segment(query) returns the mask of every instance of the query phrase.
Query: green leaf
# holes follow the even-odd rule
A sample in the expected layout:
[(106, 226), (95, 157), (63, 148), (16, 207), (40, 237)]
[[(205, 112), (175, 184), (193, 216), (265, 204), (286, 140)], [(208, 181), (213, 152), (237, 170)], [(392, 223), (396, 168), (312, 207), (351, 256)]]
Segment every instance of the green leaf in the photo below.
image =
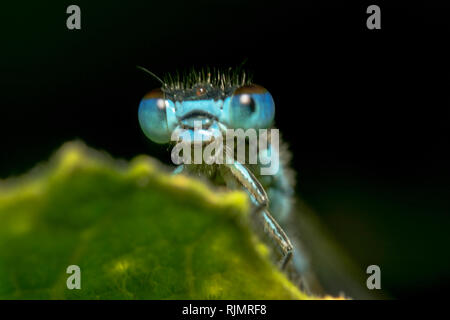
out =
[[(0, 299), (304, 299), (309, 297), (302, 293), (270, 262), (268, 249), (255, 238), (249, 227), (247, 196), (242, 192), (220, 191), (192, 178), (170, 175), (166, 169), (149, 157), (139, 156), (129, 163), (112, 159), (77, 142), (71, 142), (63, 146), (48, 164), (39, 167), (23, 177), (6, 180), (0, 183)], [(68, 276), (66, 270), (69, 265), (78, 265), (81, 270), (81, 289), (68, 290), (66, 283)]]

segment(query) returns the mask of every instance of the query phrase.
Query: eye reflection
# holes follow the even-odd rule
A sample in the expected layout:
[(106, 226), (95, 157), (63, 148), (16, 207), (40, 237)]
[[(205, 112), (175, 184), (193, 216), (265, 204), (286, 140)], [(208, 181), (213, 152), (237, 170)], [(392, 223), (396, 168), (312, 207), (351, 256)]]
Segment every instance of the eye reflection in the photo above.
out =
[(166, 104), (165, 100), (161, 99), (158, 99), (156, 103), (158, 108), (161, 110), (163, 110), (166, 106)]
[(254, 112), (255, 110), (255, 103), (253, 98), (252, 98), (250, 94), (242, 94), (239, 101), (242, 106), (249, 107), (251, 112)]
[(242, 94), (240, 97), (240, 103), (244, 105), (247, 105), (251, 103), (251, 98), (249, 94)]

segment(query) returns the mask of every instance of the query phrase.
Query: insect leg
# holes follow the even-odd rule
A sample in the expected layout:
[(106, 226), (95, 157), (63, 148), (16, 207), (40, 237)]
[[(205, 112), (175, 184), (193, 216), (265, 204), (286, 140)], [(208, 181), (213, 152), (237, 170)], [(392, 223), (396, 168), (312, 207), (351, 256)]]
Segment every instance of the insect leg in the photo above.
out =
[(251, 199), (255, 206), (255, 210), (256, 216), (262, 218), (264, 228), (272, 239), (275, 240), (283, 255), (283, 258), (281, 262), (281, 268), (284, 269), (290, 260), (292, 256), (293, 247), (289, 239), (283, 230), (271, 215), (268, 210), (269, 200), (264, 189), (251, 171), (250, 171), (242, 164), (234, 160), (233, 159), (231, 164), (228, 163), (224, 165), (228, 170), (230, 174), (224, 174), (225, 178), (230, 176), (242, 186), (249, 194)]
[(292, 257), (293, 251), (293, 247), (289, 239), (282, 228), (278, 224), (276, 221), (264, 207), (258, 207), (255, 209), (260, 211), (264, 220), (264, 226), (266, 231), (268, 231), (271, 236), (278, 244), (283, 254), (283, 257), (280, 263), (281, 270), (284, 270)]
[(181, 174), (184, 170), (184, 165), (182, 164), (178, 166), (177, 166), (172, 173), (172, 175), (176, 175)]

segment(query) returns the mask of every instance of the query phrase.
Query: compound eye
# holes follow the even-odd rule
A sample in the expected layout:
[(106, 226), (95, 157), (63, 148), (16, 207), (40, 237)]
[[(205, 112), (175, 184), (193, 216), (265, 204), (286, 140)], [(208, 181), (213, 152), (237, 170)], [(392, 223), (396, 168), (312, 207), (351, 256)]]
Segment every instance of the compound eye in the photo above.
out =
[(252, 128), (256, 129), (269, 127), (273, 121), (274, 113), (274, 103), (271, 95), (266, 89), (258, 85), (253, 84), (240, 87), (235, 90), (231, 99), (230, 108), (230, 120), (235, 128), (241, 128), (245, 129)]
[(166, 143), (170, 141), (170, 133), (168, 127), (166, 109), (167, 102), (164, 94), (161, 89), (155, 89), (146, 94), (143, 98), (140, 103), (138, 114), (139, 121), (141, 128), (146, 136), (153, 141), (157, 143)]

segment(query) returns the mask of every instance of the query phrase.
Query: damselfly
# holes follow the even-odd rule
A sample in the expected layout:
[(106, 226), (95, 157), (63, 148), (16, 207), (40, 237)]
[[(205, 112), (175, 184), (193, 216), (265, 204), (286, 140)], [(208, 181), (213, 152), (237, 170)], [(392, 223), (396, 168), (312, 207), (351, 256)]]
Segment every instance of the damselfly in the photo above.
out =
[[(183, 131), (188, 137), (177, 135), (177, 139), (189, 139), (188, 143), (201, 146), (224, 134), (227, 129), (267, 129), (273, 127), (275, 108), (275, 103), (270, 93), (261, 86), (254, 84), (245, 72), (228, 70), (224, 72), (206, 69), (199, 72), (192, 71), (184, 76), (167, 76), (162, 80), (148, 70), (141, 68), (151, 74), (162, 83), (162, 87), (146, 94), (141, 101), (138, 112), (140, 125), (146, 136), (154, 142), (164, 144), (172, 141), (175, 132)], [(253, 205), (252, 217), (263, 225), (265, 233), (273, 240), (281, 252), (280, 267), (286, 269), (292, 259), (298, 266), (297, 270), (302, 269), (302, 252), (294, 246), (279, 224), (285, 224), (292, 207), (294, 176), (288, 164), (289, 158), (287, 150), (283, 144), (275, 149), (271, 143), (267, 143), (265, 147), (256, 150), (261, 157), (275, 156), (280, 159), (278, 170), (272, 175), (261, 175), (261, 163), (249, 164), (238, 160), (227, 146), (220, 151), (226, 160), (222, 163), (193, 163), (179, 165), (173, 173), (179, 174), (183, 172), (205, 176), (214, 183), (232, 188), (242, 188), (247, 192)], [(195, 123), (201, 123), (201, 130), (197, 130)]]

